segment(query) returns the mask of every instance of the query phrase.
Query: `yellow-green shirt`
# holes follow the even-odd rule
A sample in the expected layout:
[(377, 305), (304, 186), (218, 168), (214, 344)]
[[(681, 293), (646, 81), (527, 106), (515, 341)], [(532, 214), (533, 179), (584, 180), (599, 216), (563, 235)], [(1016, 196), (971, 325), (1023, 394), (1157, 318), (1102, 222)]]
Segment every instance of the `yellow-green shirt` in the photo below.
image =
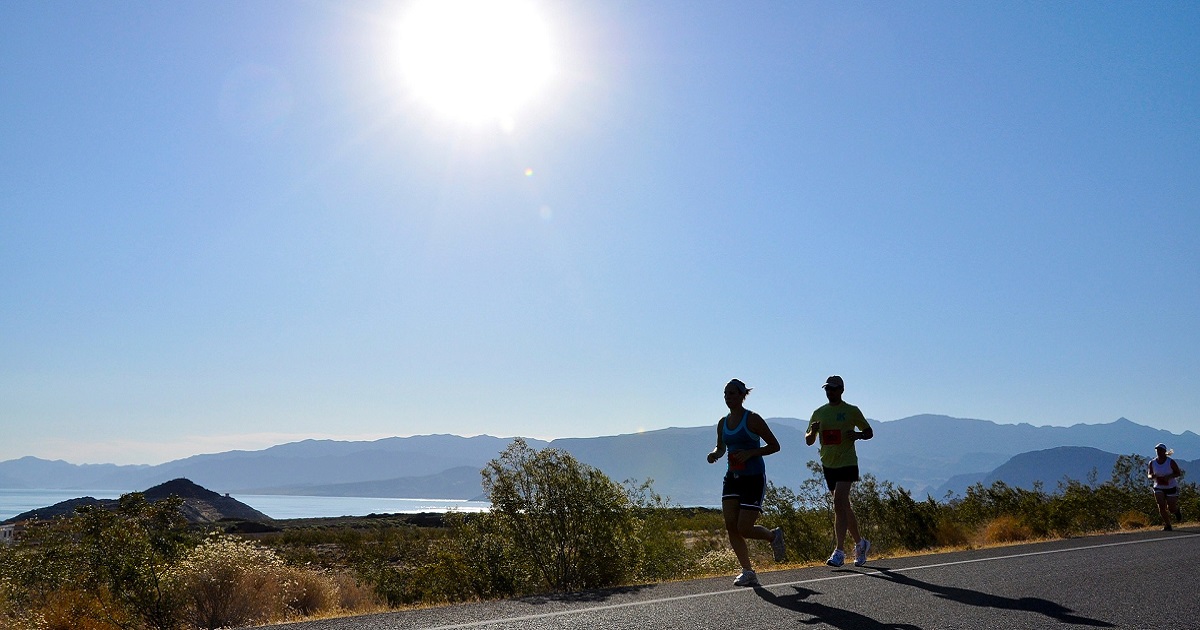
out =
[(844, 435), (856, 428), (863, 430), (869, 429), (869, 425), (859, 408), (846, 402), (837, 405), (825, 404), (813, 412), (809, 425), (819, 422), (820, 458), (822, 465), (827, 468), (837, 468), (858, 465), (858, 460), (854, 445), (854, 440), (844, 439)]

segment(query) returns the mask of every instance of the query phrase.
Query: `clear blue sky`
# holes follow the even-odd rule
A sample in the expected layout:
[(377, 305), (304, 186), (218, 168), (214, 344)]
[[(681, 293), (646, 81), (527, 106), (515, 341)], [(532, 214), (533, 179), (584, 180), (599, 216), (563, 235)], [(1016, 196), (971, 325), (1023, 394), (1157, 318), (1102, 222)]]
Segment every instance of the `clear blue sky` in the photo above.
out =
[(448, 116), (406, 81), (396, 49), (403, 2), (5, 2), (0, 12), (0, 460), (29, 455), (75, 462), (155, 463), (203, 452), (258, 448), (309, 437), (351, 439), (435, 433), (556, 438), (711, 424), (723, 414), (722, 387), (733, 376), (755, 388), (746, 405), (768, 417), (806, 417), (824, 400), (819, 386), (830, 373), (846, 377), (846, 397), (876, 421), (927, 413), (1040, 425), (1108, 423), (1120, 417), (1176, 432), (1198, 427), (1200, 330), (1200, 4), (1188, 2), (543, 2), (535, 5), (550, 39), (554, 74), (506, 119), (470, 122)]

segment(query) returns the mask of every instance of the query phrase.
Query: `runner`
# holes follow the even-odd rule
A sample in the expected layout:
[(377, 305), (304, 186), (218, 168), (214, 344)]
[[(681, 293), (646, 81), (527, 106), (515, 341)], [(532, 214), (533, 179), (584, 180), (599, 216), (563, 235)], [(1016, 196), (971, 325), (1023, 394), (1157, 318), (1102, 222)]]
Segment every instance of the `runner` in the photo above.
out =
[(717, 427), (716, 448), (706, 456), (711, 465), (728, 452), (728, 469), (724, 478), (722, 492), (722, 513), (731, 546), (743, 570), (733, 583), (737, 586), (758, 586), (759, 582), (750, 562), (746, 538), (770, 541), (776, 562), (782, 562), (786, 557), (782, 528), (771, 530), (755, 523), (761, 514), (766, 485), (764, 456), (778, 452), (780, 445), (767, 424), (760, 415), (744, 408), (743, 403), (750, 390), (741, 380), (733, 379), (725, 387), (724, 398), (730, 413), (721, 419)]
[(1171, 531), (1172, 527), (1170, 519), (1172, 513), (1175, 517), (1177, 522), (1183, 521), (1178, 504), (1178, 497), (1179, 489), (1177, 480), (1182, 474), (1176, 462), (1170, 456), (1174, 450), (1169, 450), (1165, 444), (1160, 443), (1155, 446), (1156, 458), (1150, 461), (1148, 467), (1148, 477), (1154, 480), (1153, 490), (1165, 531)]
[(845, 560), (844, 542), (848, 530), (855, 543), (855, 566), (864, 566), (871, 543), (860, 535), (856, 518), (850, 500), (852, 484), (860, 479), (857, 456), (854, 444), (855, 440), (867, 440), (873, 438), (873, 430), (857, 407), (843, 401), (844, 382), (841, 376), (833, 375), (828, 378), (823, 386), (829, 402), (813, 412), (805, 437), (806, 444), (810, 446), (820, 437), (820, 459), (828, 488), (833, 495), (835, 518), (835, 549), (827, 561), (828, 566), (841, 567)]

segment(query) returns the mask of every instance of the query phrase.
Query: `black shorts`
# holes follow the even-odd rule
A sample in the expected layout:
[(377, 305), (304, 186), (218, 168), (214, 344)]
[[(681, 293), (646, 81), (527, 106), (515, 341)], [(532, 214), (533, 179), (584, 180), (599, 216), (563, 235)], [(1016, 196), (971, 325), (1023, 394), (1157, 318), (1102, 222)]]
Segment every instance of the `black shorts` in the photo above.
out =
[(766, 475), (737, 475), (727, 474), (724, 478), (722, 492), (722, 501), (732, 498), (738, 499), (740, 508), (754, 510), (761, 512), (766, 489)]
[(1157, 494), (1162, 494), (1166, 497), (1174, 497), (1178, 495), (1179, 489), (1177, 485), (1176, 487), (1166, 488), (1154, 488), (1154, 492)]
[(828, 489), (832, 492), (835, 488), (836, 483), (844, 481), (855, 482), (860, 480), (859, 466), (855, 465), (853, 466), (830, 468), (823, 468), (823, 472), (826, 480)]

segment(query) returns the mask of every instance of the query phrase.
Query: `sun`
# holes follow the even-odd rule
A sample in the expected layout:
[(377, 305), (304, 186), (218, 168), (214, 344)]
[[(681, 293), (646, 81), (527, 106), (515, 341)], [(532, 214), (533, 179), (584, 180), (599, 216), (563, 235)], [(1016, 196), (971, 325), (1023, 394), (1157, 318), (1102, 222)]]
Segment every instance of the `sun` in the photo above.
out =
[(541, 91), (553, 73), (553, 53), (547, 25), (532, 3), (524, 0), (417, 0), (402, 18), (399, 29), (398, 52), (404, 77), (414, 96), (441, 115), (467, 123), (494, 121), (505, 123)]

